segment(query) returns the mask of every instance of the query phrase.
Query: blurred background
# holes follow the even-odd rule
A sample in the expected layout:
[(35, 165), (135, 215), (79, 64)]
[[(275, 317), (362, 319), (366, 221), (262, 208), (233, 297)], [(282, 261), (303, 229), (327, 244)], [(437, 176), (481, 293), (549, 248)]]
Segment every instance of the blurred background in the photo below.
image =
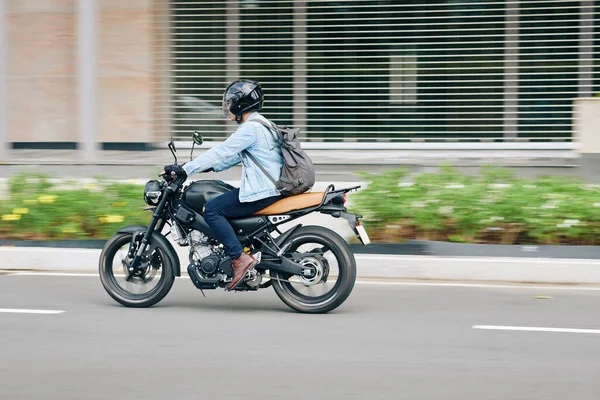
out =
[(193, 130), (199, 130), (207, 140), (220, 141), (236, 128), (220, 115), (222, 91), (230, 82), (241, 77), (260, 80), (266, 94), (264, 114), (278, 123), (299, 126), (309, 149), (329, 151), (322, 157), (340, 165), (355, 163), (356, 155), (348, 150), (367, 151), (363, 162), (419, 165), (447, 160), (466, 165), (464, 160), (533, 166), (561, 169), (586, 166), (600, 150), (600, 143), (592, 132), (600, 121), (600, 1), (513, 1), (491, 0), (381, 1), (296, 1), (236, 0), (221, 1), (163, 0), (0, 0), (0, 138), (3, 162), (69, 161), (116, 160), (129, 157), (147, 161), (150, 154), (137, 154), (159, 148), (172, 136), (185, 147)]

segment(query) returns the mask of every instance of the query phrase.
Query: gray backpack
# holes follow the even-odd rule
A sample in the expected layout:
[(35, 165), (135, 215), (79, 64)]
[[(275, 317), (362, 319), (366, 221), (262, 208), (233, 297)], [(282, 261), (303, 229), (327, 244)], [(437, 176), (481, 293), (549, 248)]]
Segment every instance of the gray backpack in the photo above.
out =
[(303, 193), (311, 189), (315, 182), (315, 169), (312, 161), (308, 155), (303, 151), (297, 136), (299, 129), (295, 129), (284, 126), (279, 126), (270, 121), (270, 126), (260, 120), (253, 120), (250, 122), (257, 122), (276, 134), (277, 138), (282, 150), (283, 162), (280, 179), (277, 181), (268, 173), (255, 157), (246, 150), (241, 151), (243, 155), (249, 157), (273, 183), (281, 195), (286, 196), (291, 196)]

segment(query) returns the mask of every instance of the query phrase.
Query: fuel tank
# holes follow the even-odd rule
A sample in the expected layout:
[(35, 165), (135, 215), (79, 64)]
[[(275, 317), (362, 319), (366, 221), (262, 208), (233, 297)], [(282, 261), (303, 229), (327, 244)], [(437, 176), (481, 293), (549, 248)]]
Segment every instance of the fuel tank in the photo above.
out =
[(185, 188), (183, 193), (182, 200), (187, 206), (198, 213), (202, 213), (203, 207), (208, 201), (236, 188), (220, 180), (199, 180), (201, 181), (196, 181)]

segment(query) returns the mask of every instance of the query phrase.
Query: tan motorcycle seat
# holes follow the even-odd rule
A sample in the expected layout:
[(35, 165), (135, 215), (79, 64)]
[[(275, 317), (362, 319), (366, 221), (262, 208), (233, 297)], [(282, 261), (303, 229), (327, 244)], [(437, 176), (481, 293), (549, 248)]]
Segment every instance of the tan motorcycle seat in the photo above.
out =
[(319, 205), (322, 202), (325, 192), (313, 192), (311, 193), (305, 193), (284, 198), (269, 206), (253, 214), (256, 215), (273, 215), (284, 214), (293, 211)]

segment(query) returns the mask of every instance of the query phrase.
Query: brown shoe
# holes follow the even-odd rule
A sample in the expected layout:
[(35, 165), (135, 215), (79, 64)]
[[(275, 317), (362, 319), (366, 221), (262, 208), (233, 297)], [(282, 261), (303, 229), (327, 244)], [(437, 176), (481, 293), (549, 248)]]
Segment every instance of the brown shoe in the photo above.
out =
[(237, 258), (235, 260), (234, 258), (232, 266), (234, 271), (234, 276), (232, 280), (227, 287), (227, 290), (231, 291), (240, 283), (248, 270), (253, 268), (254, 266), (258, 264), (258, 261), (253, 257), (244, 252)]

